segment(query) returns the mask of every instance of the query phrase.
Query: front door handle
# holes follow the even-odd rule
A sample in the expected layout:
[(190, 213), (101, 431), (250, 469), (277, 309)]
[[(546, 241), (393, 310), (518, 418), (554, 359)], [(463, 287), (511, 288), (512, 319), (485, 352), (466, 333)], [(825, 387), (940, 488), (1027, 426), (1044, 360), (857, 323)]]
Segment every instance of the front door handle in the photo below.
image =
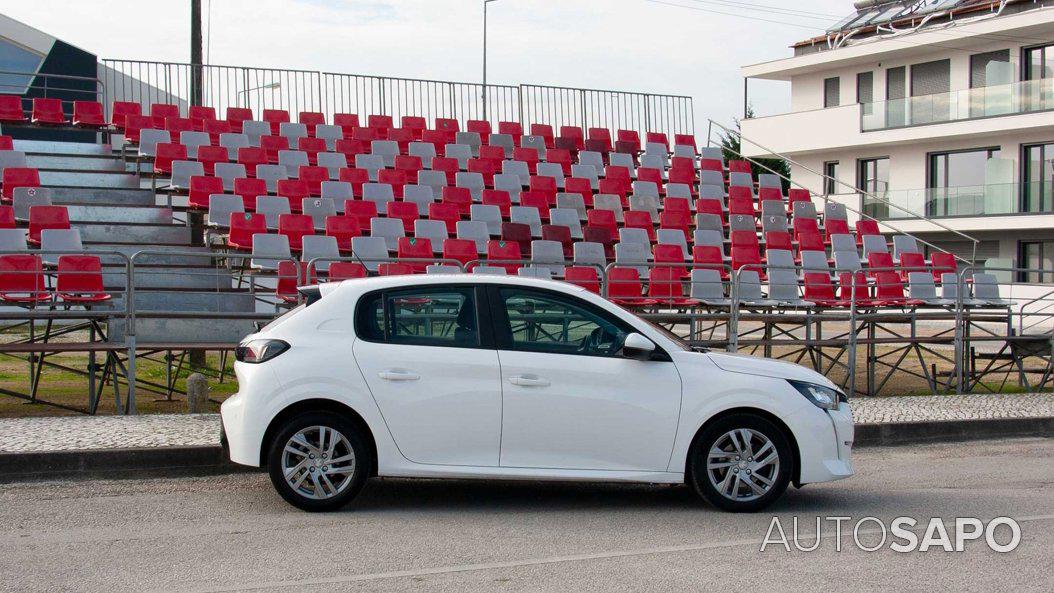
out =
[(385, 380), (392, 381), (412, 381), (420, 379), (418, 374), (408, 371), (397, 369), (388, 369), (378, 373), (379, 377)]
[(527, 387), (546, 387), (550, 385), (550, 381), (535, 375), (517, 375), (509, 378), (509, 382), (515, 385)]

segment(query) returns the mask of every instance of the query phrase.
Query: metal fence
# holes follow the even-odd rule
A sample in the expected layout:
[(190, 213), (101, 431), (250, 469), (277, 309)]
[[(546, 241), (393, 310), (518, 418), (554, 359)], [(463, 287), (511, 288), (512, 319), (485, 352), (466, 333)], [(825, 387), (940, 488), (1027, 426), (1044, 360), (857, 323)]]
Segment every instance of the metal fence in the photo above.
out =
[(415, 79), (301, 70), (209, 65), (199, 66), (183, 63), (106, 59), (100, 72), (108, 106), (114, 101), (193, 103), (194, 72), (201, 70), (201, 104), (215, 107), (220, 115), (229, 107), (248, 107), (257, 111), (268, 108), (289, 110), (293, 115), (301, 111), (319, 111), (331, 118), (334, 113), (379, 114), (391, 115), (396, 121), (403, 116), (421, 116), (430, 121), (436, 118), (452, 118), (464, 125), (466, 120), (513, 121), (526, 125), (532, 123), (664, 132), (671, 136), (678, 133), (694, 133), (695, 126), (692, 99), (686, 96), (525, 84), (513, 85), (487, 84), (486, 89), (479, 83)]

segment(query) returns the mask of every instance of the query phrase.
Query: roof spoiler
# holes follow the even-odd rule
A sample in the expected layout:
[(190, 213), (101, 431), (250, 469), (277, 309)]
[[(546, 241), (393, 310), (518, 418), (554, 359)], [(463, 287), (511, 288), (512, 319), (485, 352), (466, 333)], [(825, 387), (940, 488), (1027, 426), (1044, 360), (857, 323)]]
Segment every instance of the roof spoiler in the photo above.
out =
[(297, 291), (304, 297), (306, 306), (309, 306), (316, 302), (322, 298), (322, 292), (319, 285), (311, 285), (305, 286), (297, 287)]

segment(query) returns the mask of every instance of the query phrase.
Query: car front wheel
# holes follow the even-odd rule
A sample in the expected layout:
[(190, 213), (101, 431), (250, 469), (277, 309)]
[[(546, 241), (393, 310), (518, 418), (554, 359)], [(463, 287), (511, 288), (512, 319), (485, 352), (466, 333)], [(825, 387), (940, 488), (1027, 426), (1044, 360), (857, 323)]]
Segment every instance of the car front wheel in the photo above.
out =
[(358, 494), (370, 473), (371, 458), (358, 429), (343, 416), (329, 412), (308, 412), (295, 417), (279, 430), (271, 445), (268, 461), (270, 478), (275, 488), (286, 501), (303, 510), (313, 512), (335, 510), (345, 505)]
[(748, 414), (735, 414), (720, 419), (709, 426), (698, 436), (691, 453), (689, 481), (697, 494), (718, 508), (734, 512), (751, 512), (763, 509), (780, 497), (786, 489), (793, 474), (794, 457), (791, 453), (791, 446), (783, 432), (771, 422), (759, 416)]

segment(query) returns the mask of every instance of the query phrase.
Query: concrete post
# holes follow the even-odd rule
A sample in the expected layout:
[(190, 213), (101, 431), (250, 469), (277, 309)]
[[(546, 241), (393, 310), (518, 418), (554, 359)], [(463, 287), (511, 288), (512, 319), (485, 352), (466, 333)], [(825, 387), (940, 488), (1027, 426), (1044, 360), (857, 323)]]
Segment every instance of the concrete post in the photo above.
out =
[(187, 399), (188, 413), (203, 413), (207, 412), (208, 396), (208, 384), (206, 379), (201, 373), (192, 373), (187, 380)]

